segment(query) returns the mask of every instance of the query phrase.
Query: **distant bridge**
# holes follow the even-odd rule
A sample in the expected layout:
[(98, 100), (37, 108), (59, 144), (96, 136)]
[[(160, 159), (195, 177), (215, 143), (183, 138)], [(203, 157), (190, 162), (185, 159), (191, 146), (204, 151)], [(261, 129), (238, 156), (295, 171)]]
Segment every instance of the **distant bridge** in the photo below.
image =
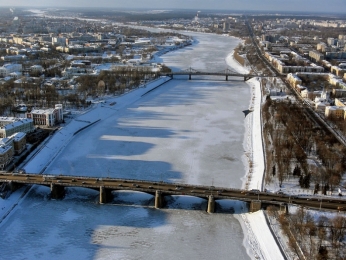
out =
[(8, 183), (12, 191), (22, 185), (32, 185), (34, 184), (48, 186), (51, 190), (51, 197), (56, 199), (63, 198), (66, 187), (81, 187), (93, 189), (100, 192), (99, 200), (101, 204), (113, 200), (111, 192), (114, 190), (125, 190), (145, 192), (155, 196), (155, 208), (162, 208), (165, 204), (164, 196), (169, 195), (194, 196), (208, 200), (207, 212), (212, 213), (215, 211), (215, 200), (227, 199), (243, 201), (250, 204), (250, 211), (253, 212), (268, 206), (275, 206), (285, 211), (290, 203), (313, 208), (336, 210), (346, 210), (346, 200), (328, 197), (311, 197), (292, 196), (263, 192), (256, 190), (251, 191), (218, 187), (160, 182), (124, 179), (104, 178), (79, 177), (75, 176), (24, 174), (23, 174), (0, 173), (0, 182), (4, 183)]
[(172, 78), (176, 75), (176, 76), (180, 75), (184, 75), (189, 76), (189, 80), (191, 80), (193, 75), (194, 76), (220, 76), (224, 77), (227, 82), (229, 77), (240, 77), (244, 79), (244, 81), (246, 81), (254, 77), (263, 77), (263, 76), (252, 74), (244, 74), (236, 72), (228, 68), (224, 70), (220, 71), (212, 72), (214, 71), (199, 71), (191, 67), (187, 69), (179, 71), (164, 73), (166, 72), (160, 72), (159, 76), (168, 76)]

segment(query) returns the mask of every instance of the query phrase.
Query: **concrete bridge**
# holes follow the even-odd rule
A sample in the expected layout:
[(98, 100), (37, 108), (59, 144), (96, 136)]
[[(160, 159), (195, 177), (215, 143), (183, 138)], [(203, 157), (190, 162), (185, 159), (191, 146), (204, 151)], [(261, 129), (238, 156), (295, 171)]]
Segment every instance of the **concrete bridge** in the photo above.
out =
[(168, 195), (194, 196), (208, 200), (207, 212), (212, 213), (215, 211), (215, 200), (219, 200), (223, 199), (243, 201), (249, 203), (249, 210), (253, 212), (269, 206), (275, 206), (281, 210), (287, 211), (287, 204), (294, 204), (312, 208), (334, 210), (346, 210), (346, 200), (329, 197), (314, 197), (292, 196), (263, 192), (256, 190), (249, 190), (251, 191), (209, 186), (169, 183), (163, 182), (147, 181), (123, 179), (82, 177), (74, 176), (50, 175), (24, 174), (0, 173), (0, 182), (9, 184), (10, 188), (14, 190), (22, 185), (30, 185), (34, 184), (48, 186), (51, 190), (51, 197), (56, 199), (63, 198), (67, 187), (81, 187), (93, 189), (100, 192), (99, 199), (100, 203), (106, 203), (112, 200), (112, 190), (127, 190), (145, 192), (155, 196), (155, 208), (161, 208), (165, 206), (165, 201), (164, 197)]
[(216, 72), (210, 71), (199, 71), (194, 69), (190, 67), (189, 69), (180, 71), (170, 72), (166, 73), (162, 72), (159, 73), (160, 76), (168, 76), (172, 78), (176, 75), (176, 76), (181, 75), (185, 75), (189, 76), (189, 80), (191, 80), (193, 75), (194, 76), (198, 76), (196, 75), (203, 76), (220, 76), (224, 77), (227, 82), (229, 77), (241, 77), (246, 81), (254, 77), (264, 77), (260, 75), (250, 74), (243, 74), (233, 71), (229, 69), (224, 69), (226, 70)]

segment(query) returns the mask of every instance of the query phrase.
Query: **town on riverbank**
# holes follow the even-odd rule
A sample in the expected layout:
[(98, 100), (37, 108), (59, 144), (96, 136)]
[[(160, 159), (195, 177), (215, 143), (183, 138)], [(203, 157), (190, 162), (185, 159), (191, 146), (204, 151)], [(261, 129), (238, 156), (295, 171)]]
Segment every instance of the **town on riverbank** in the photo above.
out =
[[(243, 41), (227, 59), (227, 64), (240, 74), (255, 74), (259, 77), (249, 80), (252, 96), (245, 121), (248, 129), (245, 135), (247, 173), (243, 180), (243, 190), (258, 190), (290, 196), (288, 216), (279, 213), (273, 208), (268, 209), (263, 220), (272, 223), (272, 229), (278, 223), (284, 227), (293, 227), (272, 232), (282, 233), (274, 242), (279, 244), (287, 258), (301, 258), (338, 259), (344, 255), (344, 208), (340, 206), (339, 213), (318, 214), (305, 208), (295, 206), (294, 198), (299, 196), (322, 203), (337, 196), (343, 201), (345, 162), (345, 127), (344, 77), (345, 21), (336, 19), (332, 20), (279, 17), (264, 17), (236, 15), (228, 16), (223, 15), (205, 16), (200, 11), (189, 18), (161, 20), (151, 20), (139, 19), (139, 21), (99, 19), (93, 13), (90, 17), (66, 18), (59, 11), (13, 10), (4, 9), (0, 26), (2, 33), (0, 38), (1, 64), (0, 70), (2, 93), (0, 110), (1, 114), (3, 144), (1, 149), (2, 169), (23, 173), (23, 171), (43, 173), (56, 156), (72, 139), (73, 132), (62, 132), (69, 123), (77, 131), (108, 115), (105, 110), (119, 109), (122, 104), (117, 98), (136, 91), (145, 92), (156, 82), (160, 84), (168, 80), (160, 77), (161, 73), (170, 73), (172, 69), (163, 62), (161, 55), (191, 47), (198, 42), (186, 31), (213, 33), (220, 35), (241, 37)], [(259, 222), (250, 215), (243, 220), (257, 239), (249, 235), (248, 240), (258, 246), (257, 257), (266, 258), (258, 234), (264, 230), (253, 231)], [(33, 155), (26, 159), (28, 151), (45, 154), (46, 158)], [(155, 28), (157, 32), (135, 28), (139, 25)], [(44, 138), (57, 138), (59, 134), (64, 137), (54, 143)], [(95, 113), (89, 118), (81, 116), (88, 112)], [(7, 194), (4, 184), (2, 194)], [(100, 116), (99, 108), (103, 109)]]

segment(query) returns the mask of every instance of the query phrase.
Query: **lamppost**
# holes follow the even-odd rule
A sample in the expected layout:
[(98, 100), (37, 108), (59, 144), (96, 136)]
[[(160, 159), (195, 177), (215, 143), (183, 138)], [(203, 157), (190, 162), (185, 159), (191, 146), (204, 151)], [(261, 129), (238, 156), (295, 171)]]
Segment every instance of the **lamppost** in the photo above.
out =
[(213, 187), (214, 189), (213, 181), (214, 183), (214, 178), (212, 178), (212, 184), (210, 188), (211, 192), (211, 195), (214, 195), (212, 194), (213, 192)]
[(320, 205), (319, 209), (321, 210), (322, 204), (322, 197), (320, 200)]

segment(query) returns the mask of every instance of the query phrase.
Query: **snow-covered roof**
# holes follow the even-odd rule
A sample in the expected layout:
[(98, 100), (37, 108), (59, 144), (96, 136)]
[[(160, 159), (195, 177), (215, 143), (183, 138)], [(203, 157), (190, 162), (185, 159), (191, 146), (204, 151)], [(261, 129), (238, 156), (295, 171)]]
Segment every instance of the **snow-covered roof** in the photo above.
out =
[(47, 109), (39, 109), (33, 110), (32, 109), (31, 114), (49, 114), (53, 113), (55, 109), (51, 108)]
[(30, 123), (31, 122), (32, 124), (33, 120), (31, 119), (27, 118), (19, 121), (15, 121), (10, 123), (6, 125), (1, 127), (3, 129), (7, 129), (7, 130), (12, 128), (17, 127), (26, 123)]
[(26, 135), (26, 134), (22, 132), (18, 132), (14, 134), (9, 137), (14, 139), (14, 141), (19, 141), (25, 137)]
[(10, 145), (0, 145), (0, 154), (4, 154), (8, 152), (8, 151), (12, 149), (12, 146)]

